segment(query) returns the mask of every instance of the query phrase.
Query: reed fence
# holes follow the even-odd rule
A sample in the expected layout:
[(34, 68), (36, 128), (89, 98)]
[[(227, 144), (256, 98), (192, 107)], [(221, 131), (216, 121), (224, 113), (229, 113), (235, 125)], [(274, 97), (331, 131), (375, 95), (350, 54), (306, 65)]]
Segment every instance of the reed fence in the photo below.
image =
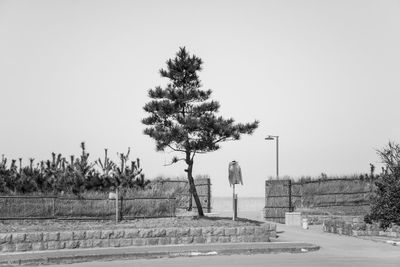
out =
[[(152, 188), (148, 192), (144, 191), (140, 193), (149, 196), (143, 196), (119, 195), (117, 204), (115, 199), (107, 199), (104, 194), (94, 194), (94, 197), (69, 197), (53, 195), (47, 196), (42, 196), (6, 195), (0, 196), (0, 220), (50, 219), (71, 220), (94, 220), (123, 219), (148, 218), (167, 217), (174, 217), (178, 209), (186, 209), (191, 200), (193, 204), (193, 208), (197, 208), (189, 192), (189, 186), (187, 180), (161, 180), (152, 183)], [(205, 212), (211, 212), (211, 183), (209, 178), (197, 178), (195, 182), (198, 194), (203, 208)], [(166, 195), (171, 197), (162, 197)]]
[(39, 220), (48, 219), (71, 220), (106, 220), (118, 218), (123, 219), (166, 217), (171, 217), (175, 216), (176, 206), (176, 198), (160, 197), (143, 197), (129, 198), (119, 197), (117, 206), (116, 199), (92, 198), (81, 198), (53, 196), (0, 196), (0, 220), (17, 220), (34, 219)]
[(322, 179), (316, 180), (295, 182), (291, 180), (268, 180), (265, 185), (266, 189), (264, 214), (264, 218), (267, 220), (284, 223), (285, 219), (285, 212), (291, 212), (297, 209), (309, 209), (318, 211), (325, 214), (344, 215), (364, 215), (369, 212), (370, 198), (374, 190), (374, 181), (376, 178), (363, 179), (359, 178), (335, 178), (333, 179)]

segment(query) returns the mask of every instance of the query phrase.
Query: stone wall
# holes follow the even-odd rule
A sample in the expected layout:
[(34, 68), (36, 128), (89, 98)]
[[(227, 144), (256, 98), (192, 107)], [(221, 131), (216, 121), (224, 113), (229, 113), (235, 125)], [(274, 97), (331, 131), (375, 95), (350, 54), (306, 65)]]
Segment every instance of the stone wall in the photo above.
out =
[(271, 237), (276, 237), (276, 225), (272, 224), (264, 224), (260, 226), (228, 227), (184, 228), (131, 229), (97, 230), (62, 231), (56, 232), (0, 233), (0, 252), (29, 251), (84, 248), (113, 247), (139, 246), (184, 244), (197, 243), (216, 243), (259, 242), (269, 242)]
[(357, 236), (382, 236), (396, 238), (400, 238), (400, 226), (394, 225), (384, 231), (380, 229), (378, 225), (374, 224), (367, 224), (364, 222), (356, 220), (352, 222), (348, 222), (341, 220), (326, 220), (323, 224), (323, 231), (326, 232), (338, 234), (342, 235)]

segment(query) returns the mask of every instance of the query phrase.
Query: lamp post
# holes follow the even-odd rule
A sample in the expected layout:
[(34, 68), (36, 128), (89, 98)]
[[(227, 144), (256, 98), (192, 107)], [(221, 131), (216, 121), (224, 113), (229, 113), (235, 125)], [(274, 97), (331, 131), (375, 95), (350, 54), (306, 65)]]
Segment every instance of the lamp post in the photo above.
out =
[(269, 135), (264, 139), (267, 140), (276, 140), (276, 179), (279, 180), (279, 136)]

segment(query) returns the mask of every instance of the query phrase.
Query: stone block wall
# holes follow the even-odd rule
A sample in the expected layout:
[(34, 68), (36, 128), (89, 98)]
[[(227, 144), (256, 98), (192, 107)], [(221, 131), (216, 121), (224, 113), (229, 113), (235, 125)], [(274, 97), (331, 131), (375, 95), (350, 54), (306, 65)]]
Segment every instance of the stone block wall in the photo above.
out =
[(353, 222), (348, 222), (341, 220), (326, 220), (323, 224), (323, 231), (326, 232), (338, 234), (342, 235), (357, 236), (382, 236), (396, 238), (400, 238), (400, 226), (394, 225), (384, 231), (380, 229), (378, 225), (374, 224), (367, 224), (363, 222), (357, 220)]
[(110, 247), (143, 246), (183, 244), (221, 243), (256, 242), (269, 242), (271, 237), (276, 237), (276, 225), (272, 224), (264, 224), (260, 226), (228, 227), (230, 228), (221, 227), (191, 228), (164, 228), (130, 229), (98, 230), (88, 230), (49, 232), (6, 233), (0, 233), (0, 253), (20, 251), (28, 251), (51, 250), (64, 249), (87, 248)]

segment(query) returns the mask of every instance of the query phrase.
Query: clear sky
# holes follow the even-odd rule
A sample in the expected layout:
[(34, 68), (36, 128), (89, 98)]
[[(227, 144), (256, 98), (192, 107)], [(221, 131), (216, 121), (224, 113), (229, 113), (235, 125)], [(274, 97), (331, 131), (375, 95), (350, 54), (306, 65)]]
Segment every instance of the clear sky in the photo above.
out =
[(133, 155), (140, 158), (147, 178), (159, 176), (184, 176), (183, 163), (168, 167), (163, 166), (174, 154), (156, 152), (154, 141), (142, 134), (144, 127), (140, 120), (146, 116), (142, 108), (148, 100), (147, 90), (168, 81), (159, 76), (158, 70), (183, 46), (204, 60), (204, 70), (199, 74), (204, 88), (213, 90), (213, 98), (221, 103), (221, 115), (235, 118), (239, 123), (260, 120), (260, 126), (253, 136), (244, 136), (241, 141), (224, 143), (221, 150), (195, 158), (194, 174), (209, 174), (213, 182), (212, 193), (216, 196), (230, 196), (227, 170), (229, 161), (237, 160), (242, 168), (244, 185), (238, 188), (239, 196), (263, 196), (265, 178), (275, 175), (275, 142), (263, 140), (269, 134), (280, 135), (280, 174), (294, 176), (327, 174), (336, 175), (368, 172), (370, 163), (379, 162), (374, 149), (383, 147), (390, 140), (400, 142), (400, 1), (320, 1), (217, 1), (117, 1), (56, 1), (0, 1), (0, 153), (10, 158), (22, 157), (27, 164), (28, 158), (47, 159), (52, 151), (66, 155), (79, 154), (79, 143), (85, 141), (92, 160), (102, 155), (103, 148), (108, 147), (115, 160), (117, 152), (125, 152), (130, 145)]

